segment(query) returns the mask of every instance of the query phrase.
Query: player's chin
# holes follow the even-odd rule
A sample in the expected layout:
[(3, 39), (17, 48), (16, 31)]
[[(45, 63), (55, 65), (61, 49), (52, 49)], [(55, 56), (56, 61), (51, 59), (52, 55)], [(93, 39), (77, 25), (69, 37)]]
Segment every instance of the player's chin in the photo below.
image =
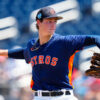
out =
[(49, 33), (51, 35), (53, 35), (55, 32), (55, 30), (50, 30)]

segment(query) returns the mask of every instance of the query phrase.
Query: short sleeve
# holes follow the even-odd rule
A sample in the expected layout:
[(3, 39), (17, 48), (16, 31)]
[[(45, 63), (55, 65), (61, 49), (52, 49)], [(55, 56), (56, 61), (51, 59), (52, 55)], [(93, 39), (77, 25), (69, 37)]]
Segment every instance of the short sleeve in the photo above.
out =
[(24, 56), (26, 63), (30, 63), (31, 61), (31, 52), (30, 51), (32, 46), (34, 45), (35, 41), (33, 40), (29, 40), (29, 43), (28, 41), (27, 46), (24, 50)]
[[(67, 37), (66, 35), (65, 41), (66, 43), (68, 48), (68, 45), (70, 48), (71, 49), (75, 51), (77, 50), (81, 50), (83, 47), (93, 45), (97, 45), (100, 49), (100, 37), (99, 36), (87, 35), (72, 35)], [(69, 43), (69, 45), (67, 44)], [(66, 42), (66, 41), (67, 41), (68, 42)]]
[(24, 56), (26, 63), (30, 63), (31, 59), (30, 54), (28, 48), (24, 49)]
[(71, 35), (69, 36), (65, 36), (65, 40), (66, 48), (68, 49), (69, 47), (69, 50), (76, 51), (77, 50), (81, 50), (83, 48), (85, 40), (85, 36), (75, 35)]

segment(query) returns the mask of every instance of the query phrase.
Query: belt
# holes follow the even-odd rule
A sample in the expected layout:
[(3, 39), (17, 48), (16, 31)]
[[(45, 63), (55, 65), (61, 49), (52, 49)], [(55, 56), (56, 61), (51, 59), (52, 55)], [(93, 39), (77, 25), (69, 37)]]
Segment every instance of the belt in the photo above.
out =
[(66, 95), (70, 95), (71, 94), (70, 91), (66, 91), (68, 90), (64, 91), (40, 91), (42, 92), (38, 91), (35, 91), (35, 96), (60, 96), (64, 94)]

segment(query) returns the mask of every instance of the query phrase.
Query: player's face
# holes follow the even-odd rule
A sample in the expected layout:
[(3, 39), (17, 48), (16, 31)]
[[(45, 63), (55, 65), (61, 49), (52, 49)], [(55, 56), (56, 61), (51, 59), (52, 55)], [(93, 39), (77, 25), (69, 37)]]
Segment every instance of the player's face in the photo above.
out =
[(57, 20), (53, 18), (51, 19), (43, 19), (43, 20), (39, 25), (39, 30), (40, 30), (42, 34), (47, 35), (51, 35), (55, 32), (56, 28), (56, 26)]

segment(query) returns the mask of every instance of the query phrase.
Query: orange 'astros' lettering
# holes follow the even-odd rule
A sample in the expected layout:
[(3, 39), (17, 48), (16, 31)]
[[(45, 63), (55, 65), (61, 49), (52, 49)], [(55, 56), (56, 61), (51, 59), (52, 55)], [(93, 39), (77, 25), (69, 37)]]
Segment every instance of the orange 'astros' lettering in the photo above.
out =
[(56, 66), (58, 59), (59, 58), (53, 57), (52, 60), (51, 64), (52, 66)]
[(44, 64), (54, 66), (56, 66), (58, 60), (59, 59), (55, 57), (51, 58), (51, 56), (45, 56), (45, 57), (42, 55), (38, 55), (40, 56), (34, 56), (31, 58), (31, 62), (32, 66), (39, 64)]
[(45, 56), (41, 55), (39, 57), (39, 64), (44, 64), (44, 57)]
[(45, 60), (45, 64), (50, 64), (51, 57), (50, 56), (46, 56)]

